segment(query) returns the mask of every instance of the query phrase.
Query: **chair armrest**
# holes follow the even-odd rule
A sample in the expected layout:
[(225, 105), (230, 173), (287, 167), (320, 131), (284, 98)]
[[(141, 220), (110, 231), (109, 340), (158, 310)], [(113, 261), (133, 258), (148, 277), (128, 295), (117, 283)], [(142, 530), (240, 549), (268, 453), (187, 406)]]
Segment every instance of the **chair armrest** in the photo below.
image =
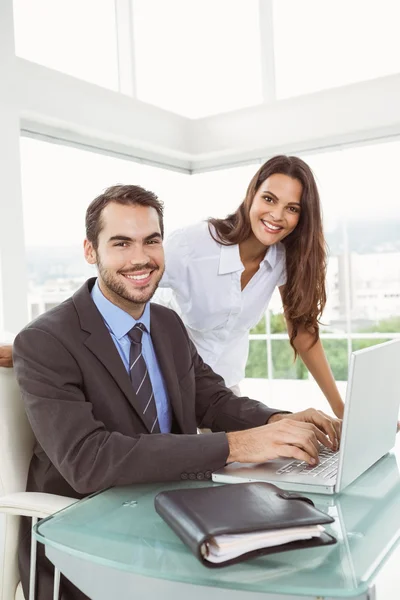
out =
[(0, 513), (31, 517), (42, 518), (49, 516), (69, 506), (77, 501), (77, 499), (68, 497), (60, 496), (54, 494), (35, 492), (17, 492), (0, 497)]

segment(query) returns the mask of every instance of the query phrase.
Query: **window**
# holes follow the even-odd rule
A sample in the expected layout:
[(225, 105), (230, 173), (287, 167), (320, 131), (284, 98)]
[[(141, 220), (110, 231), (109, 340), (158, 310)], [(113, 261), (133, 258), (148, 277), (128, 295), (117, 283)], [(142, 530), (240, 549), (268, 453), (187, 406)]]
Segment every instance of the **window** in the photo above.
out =
[(301, 2), (297, 0), (274, 0), (273, 7), (275, 64), (277, 97), (282, 98), (310, 93), (320, 90), (367, 80), (400, 72), (400, 41), (398, 33), (398, 25), (400, 18), (400, 4), (395, 0), (327, 0), (323, 2), (319, 0), (309, 0)]
[(194, 175), (189, 177), (190, 198), (186, 205), (190, 204), (190, 208), (185, 217), (188, 222), (193, 222), (210, 217), (215, 217), (222, 218), (235, 211), (239, 204), (244, 200), (249, 182), (260, 166), (257, 162), (249, 165), (218, 170)]
[(89, 277), (95, 275), (95, 269), (86, 263), (83, 256), (82, 243), (85, 235), (84, 222), (86, 209), (89, 203), (107, 187), (120, 183), (129, 183), (139, 185), (156, 193), (164, 201), (165, 227), (166, 237), (173, 230), (211, 216), (224, 216), (235, 209), (243, 199), (249, 180), (258, 168), (258, 164), (237, 168), (218, 171), (192, 176), (78, 149), (22, 137), (21, 142), (22, 182), (25, 239), (27, 248), (29, 287), (29, 308), (31, 318), (66, 299)]
[(258, 0), (217, 0), (203, 0), (200, 4), (183, 0), (134, 0), (133, 9), (137, 94), (139, 99), (191, 118), (195, 118), (236, 109), (262, 102), (260, 47), (260, 37), (258, 15)]
[(118, 90), (118, 72), (115, 9), (114, 0), (57, 0), (14, 0), (14, 21), (16, 54), (21, 57), (84, 80), (114, 90)]
[(183, 209), (187, 196), (186, 186), (189, 176), (182, 174), (69, 147), (57, 145), (22, 137), (21, 143), (22, 182), (25, 238), (27, 249), (29, 288), (29, 308), (31, 318), (66, 299), (89, 277), (95, 275), (96, 270), (84, 261), (82, 245), (85, 234), (84, 226), (85, 212), (89, 203), (108, 186), (120, 183), (130, 183), (140, 185), (155, 192), (165, 202), (165, 228), (167, 233), (184, 223), (188, 212)]

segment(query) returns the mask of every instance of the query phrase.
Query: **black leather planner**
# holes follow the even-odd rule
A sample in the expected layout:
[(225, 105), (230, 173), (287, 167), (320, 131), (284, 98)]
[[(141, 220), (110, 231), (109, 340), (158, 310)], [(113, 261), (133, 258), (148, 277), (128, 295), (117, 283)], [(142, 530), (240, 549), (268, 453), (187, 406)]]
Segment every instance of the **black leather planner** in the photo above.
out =
[[(333, 518), (317, 509), (310, 499), (299, 494), (285, 491), (272, 484), (261, 482), (242, 483), (208, 487), (176, 489), (159, 493), (155, 499), (155, 508), (157, 512), (204, 565), (212, 568), (224, 566), (240, 561), (266, 554), (311, 547), (330, 545), (336, 542), (335, 538), (319, 528), (319, 533), (308, 539), (299, 539), (282, 544), (282, 537), (286, 538), (295, 527), (298, 535), (302, 535), (306, 528), (333, 522)], [(210, 550), (215, 547), (215, 537), (219, 540), (229, 540), (225, 547), (230, 548), (236, 544), (236, 540), (254, 540), (256, 534), (265, 532), (272, 536), (271, 546), (245, 552), (233, 558), (229, 554), (226, 561), (223, 553), (217, 562), (211, 562)]]

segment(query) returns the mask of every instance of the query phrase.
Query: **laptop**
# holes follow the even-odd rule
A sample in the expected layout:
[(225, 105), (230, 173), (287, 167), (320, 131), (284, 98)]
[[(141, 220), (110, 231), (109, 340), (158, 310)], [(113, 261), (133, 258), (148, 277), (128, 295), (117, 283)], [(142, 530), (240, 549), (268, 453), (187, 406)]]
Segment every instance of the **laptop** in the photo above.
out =
[(214, 481), (224, 483), (238, 483), (246, 481), (265, 481), (274, 483), (284, 489), (302, 492), (329, 494), (339, 493), (391, 450), (395, 443), (400, 401), (400, 340), (394, 340), (351, 353), (340, 449), (335, 453), (322, 447), (319, 464), (313, 467), (303, 462), (287, 459), (275, 459), (262, 464), (242, 463), (232, 463), (213, 473), (212, 477)]

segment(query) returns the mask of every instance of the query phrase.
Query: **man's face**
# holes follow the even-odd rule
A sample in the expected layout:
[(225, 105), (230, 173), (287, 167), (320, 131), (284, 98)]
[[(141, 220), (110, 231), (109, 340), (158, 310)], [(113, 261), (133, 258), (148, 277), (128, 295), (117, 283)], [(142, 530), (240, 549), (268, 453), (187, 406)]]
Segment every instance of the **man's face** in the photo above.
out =
[(85, 258), (91, 264), (96, 264), (99, 272), (99, 286), (104, 295), (112, 302), (136, 318), (140, 317), (144, 309), (144, 305), (149, 301), (155, 292), (164, 271), (164, 254), (158, 214), (154, 208), (138, 205), (122, 205), (111, 201), (103, 210), (101, 216), (102, 228), (98, 237), (98, 246), (96, 250), (87, 239), (84, 244)]

